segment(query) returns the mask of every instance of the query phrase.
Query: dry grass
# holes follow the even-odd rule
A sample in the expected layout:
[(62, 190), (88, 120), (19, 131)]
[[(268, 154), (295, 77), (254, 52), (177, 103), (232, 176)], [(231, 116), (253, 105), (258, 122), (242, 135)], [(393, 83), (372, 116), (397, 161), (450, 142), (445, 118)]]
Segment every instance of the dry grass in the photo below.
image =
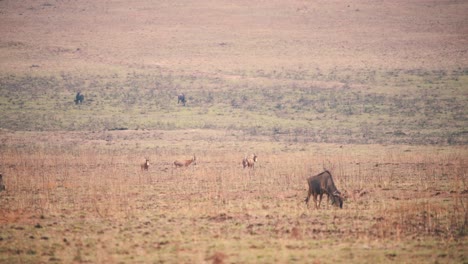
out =
[[(211, 149), (203, 148), (202, 140), (190, 146), (190, 153), (196, 153), (198, 165), (177, 170), (170, 167), (173, 160), (191, 156), (183, 143), (178, 143), (186, 133), (160, 132), (165, 142), (172, 143), (171, 147), (156, 147), (161, 139), (145, 139), (144, 131), (112, 132), (114, 139), (123, 133), (134, 134), (134, 140), (152, 146), (144, 149), (133, 144), (122, 148), (123, 139), (108, 143), (89, 145), (97, 135), (86, 133), (70, 133), (70, 139), (89, 137), (80, 144), (71, 144), (53, 133), (3, 133), (0, 159), (7, 190), (1, 194), (0, 261), (11, 263), (44, 261), (71, 262), (91, 261), (96, 262), (211, 262), (224, 261), (230, 263), (308, 262), (312, 259), (322, 263), (339, 261), (366, 262), (407, 261), (424, 262), (435, 258), (440, 262), (466, 262), (467, 230), (466, 148), (453, 148), (363, 145), (310, 145), (304, 150), (274, 151), (275, 142), (263, 147), (253, 138), (229, 149), (230, 138), (220, 136), (210, 142)], [(323, 165), (332, 164), (334, 178), (339, 189), (349, 195), (341, 211), (326, 203), (319, 211), (305, 208), (306, 176), (321, 172)], [(242, 169), (241, 160), (244, 155), (239, 149), (246, 149), (254, 143), (259, 160), (255, 170)], [(149, 172), (141, 172), (140, 165), (144, 152), (152, 161)], [(195, 131), (189, 136), (202, 137), (206, 131)], [(33, 143), (39, 138), (46, 139), (41, 143)]]
[[(466, 106), (468, 26), (466, 1), (382, 1), (361, 0), (339, 1), (146, 1), (62, 1), (0, 0), (0, 127), (0, 150), (0, 168), (7, 190), (0, 193), (0, 263), (86, 262), (99, 263), (149, 262), (162, 263), (386, 263), (467, 262), (467, 191)], [(338, 188), (349, 195), (342, 210), (326, 205), (320, 210), (306, 209), (303, 200), (306, 195), (306, 177), (321, 172), (324, 164), (334, 165), (333, 175)], [(243, 170), (240, 161), (246, 154), (255, 152), (260, 158), (255, 170)], [(196, 153), (198, 166), (173, 170), (171, 162), (190, 158)], [(189, 96), (188, 108), (176, 107), (171, 102), (181, 90)], [(80, 89), (86, 97), (84, 105), (76, 108), (70, 99)], [(148, 172), (141, 172), (140, 165), (146, 156), (152, 161)], [(430, 146), (416, 146), (411, 144), (434, 144)], [(122, 128), (128, 131), (108, 131)]]

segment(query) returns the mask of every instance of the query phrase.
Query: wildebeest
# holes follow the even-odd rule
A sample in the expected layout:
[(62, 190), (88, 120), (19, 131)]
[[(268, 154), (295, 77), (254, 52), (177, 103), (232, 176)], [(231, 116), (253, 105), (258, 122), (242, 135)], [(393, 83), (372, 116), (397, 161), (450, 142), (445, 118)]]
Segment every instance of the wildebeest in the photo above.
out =
[(6, 190), (6, 188), (3, 182), (3, 177), (1, 173), (0, 176), (0, 191)]
[[(308, 195), (305, 200), (307, 207), (311, 194), (314, 200), (316, 209), (319, 209), (323, 194), (327, 194), (328, 198), (333, 202), (331, 203), (342, 208), (343, 204), (343, 198), (341, 194), (336, 187), (333, 180), (331, 173), (327, 170), (317, 175), (309, 177), (307, 180), (309, 188)], [(317, 201), (317, 196), (319, 196), (318, 204)]]
[(79, 92), (77, 92), (74, 102), (76, 103), (74, 104), (82, 104), (84, 100), (84, 95), (83, 95)]
[(196, 165), (196, 158), (195, 154), (192, 158), (192, 159), (181, 161), (177, 161), (179, 160), (174, 161), (174, 163), (173, 163), (175, 167), (187, 167), (191, 164), (194, 163), (192, 164)]
[(186, 102), (186, 99), (184, 94), (182, 93), (183, 94), (179, 94), (178, 97), (178, 104), (181, 103), (183, 104), (181, 105), (185, 106)]
[(255, 153), (251, 155), (250, 158), (247, 158), (247, 156), (244, 157), (242, 161), (243, 168), (247, 168), (246, 167), (250, 168), (254, 168), (254, 166), (257, 161), (257, 156)]
[(141, 165), (141, 170), (143, 171), (147, 171), (149, 168), (150, 163), (149, 165), (149, 159), (147, 158), (145, 158), (145, 162), (142, 164)]

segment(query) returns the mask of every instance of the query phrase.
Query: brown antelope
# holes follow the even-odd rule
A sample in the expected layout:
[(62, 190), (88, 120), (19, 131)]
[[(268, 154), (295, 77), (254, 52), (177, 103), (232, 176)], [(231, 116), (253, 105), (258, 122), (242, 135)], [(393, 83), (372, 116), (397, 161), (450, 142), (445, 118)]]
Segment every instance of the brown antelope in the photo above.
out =
[(250, 158), (244, 157), (244, 159), (242, 161), (243, 168), (247, 168), (246, 167), (250, 168), (254, 168), (254, 166), (257, 161), (257, 157), (255, 153), (253, 154), (252, 154)]
[(149, 159), (147, 158), (145, 158), (145, 162), (142, 164), (141, 165), (141, 170), (144, 171), (148, 171), (150, 163), (149, 165)]
[(192, 164), (196, 165), (196, 156), (194, 155), (192, 159), (188, 160), (181, 161), (177, 160), (173, 163), (175, 167), (187, 167), (191, 164), (194, 163)]

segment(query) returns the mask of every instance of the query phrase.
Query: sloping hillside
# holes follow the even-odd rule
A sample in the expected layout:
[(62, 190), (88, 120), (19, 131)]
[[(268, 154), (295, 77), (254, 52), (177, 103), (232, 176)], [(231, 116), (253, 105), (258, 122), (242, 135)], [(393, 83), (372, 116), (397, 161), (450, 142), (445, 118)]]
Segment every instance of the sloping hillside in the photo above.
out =
[[(276, 140), (352, 143), (466, 144), (468, 65), (467, 59), (468, 35), (468, 4), (463, 1), (389, 1), (384, 3), (372, 1), (148, 1), (31, 1), (5, 1), (0, 1), (2, 24), (0, 28), (0, 103), (2, 128), (16, 130), (176, 129), (199, 128), (242, 130), (253, 135), (261, 134), (271, 136)], [(186, 109), (176, 104), (176, 94), (185, 92), (189, 101)], [(72, 100), (78, 90), (86, 96), (84, 106), (75, 106)]]

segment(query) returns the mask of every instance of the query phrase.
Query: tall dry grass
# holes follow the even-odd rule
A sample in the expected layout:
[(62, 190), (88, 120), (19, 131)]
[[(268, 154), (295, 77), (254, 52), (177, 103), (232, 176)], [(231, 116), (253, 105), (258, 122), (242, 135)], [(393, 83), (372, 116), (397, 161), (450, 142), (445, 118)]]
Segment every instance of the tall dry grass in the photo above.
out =
[[(170, 151), (156, 151), (148, 156), (152, 162), (148, 171), (141, 171), (139, 166), (144, 157), (139, 150), (110, 149), (74, 146), (41, 145), (1, 148), (0, 160), (7, 190), (1, 194), (1, 208), (6, 222), (32, 214), (63, 216), (72, 215), (86, 219), (91, 218), (110, 219), (136, 217), (146, 210), (155, 210), (166, 215), (204, 216), (229, 215), (238, 217), (276, 215), (288, 215), (300, 222), (301, 216), (318, 216), (324, 213), (327, 217), (342, 218), (342, 222), (331, 225), (357, 236), (385, 238), (407, 236), (432, 235), (454, 238), (466, 235), (467, 228), (466, 157), (464, 149), (443, 153), (415, 151), (406, 152), (399, 149), (380, 149), (378, 154), (353, 151), (351, 146), (321, 155), (309, 152), (264, 152), (258, 154), (259, 159), (255, 169), (243, 169), (241, 164), (242, 154), (225, 151), (201, 151), (197, 156), (197, 165), (184, 168), (174, 168), (170, 165), (175, 159), (188, 158), (193, 154)], [(328, 166), (334, 177), (336, 185), (347, 197), (343, 210), (334, 210), (328, 203), (323, 203), (320, 211), (307, 209), (303, 202), (307, 190), (306, 177), (322, 172)], [(313, 232), (304, 227), (302, 233)]]

